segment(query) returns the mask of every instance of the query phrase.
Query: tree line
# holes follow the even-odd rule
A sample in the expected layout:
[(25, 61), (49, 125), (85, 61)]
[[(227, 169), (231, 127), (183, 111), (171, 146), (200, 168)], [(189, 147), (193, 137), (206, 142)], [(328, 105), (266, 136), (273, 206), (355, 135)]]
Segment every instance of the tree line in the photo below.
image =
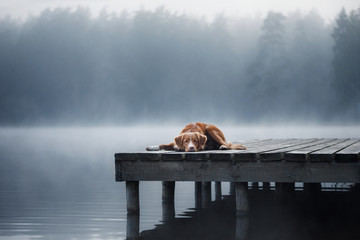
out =
[(46, 9), (40, 14), (21, 21), (8, 17), (0, 20), (0, 125), (21, 124), (97, 124), (102, 123), (121, 124), (139, 122), (189, 121), (225, 121), (244, 122), (304, 120), (357, 122), (360, 115), (359, 38), (359, 10), (348, 14), (342, 9), (334, 23), (328, 24), (315, 10), (305, 14), (298, 12), (287, 14), (269, 12), (265, 18), (229, 18), (219, 13), (211, 23), (202, 18), (171, 12), (162, 6), (154, 11), (140, 10), (136, 12), (113, 13), (104, 10), (94, 18), (87, 8), (66, 8)]

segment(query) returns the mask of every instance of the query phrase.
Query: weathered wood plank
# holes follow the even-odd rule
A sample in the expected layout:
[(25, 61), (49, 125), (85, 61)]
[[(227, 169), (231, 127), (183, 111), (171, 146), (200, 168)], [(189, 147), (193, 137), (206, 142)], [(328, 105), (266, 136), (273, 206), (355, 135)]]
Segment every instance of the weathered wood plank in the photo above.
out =
[(284, 153), (287, 152), (292, 151), (297, 149), (314, 145), (319, 143), (320, 142), (322, 143), (323, 140), (319, 139), (301, 139), (300, 141), (295, 144), (286, 147), (280, 148), (273, 150), (267, 151), (263, 151), (258, 154), (258, 159), (261, 161), (276, 161), (283, 160), (284, 158)]
[(340, 151), (349, 146), (359, 141), (359, 139), (344, 139), (344, 141), (339, 143), (310, 153), (310, 157), (311, 161), (331, 161), (335, 160), (335, 154)]
[(283, 144), (287, 144), (290, 142), (294, 141), (294, 139), (272, 139), (272, 140), (264, 142), (264, 143), (252, 145), (247, 146), (247, 148), (248, 149), (241, 151), (245, 153), (249, 152), (253, 153), (254, 152), (259, 152), (259, 149), (267, 150), (271, 150), (277, 147), (278, 146), (282, 146)]
[(295, 140), (293, 139), (290, 140), (286, 139), (274, 139), (276, 140), (271, 140), (259, 145), (249, 146), (247, 150), (243, 151), (238, 151), (234, 154), (233, 159), (236, 161), (245, 161), (243, 162), (252, 161), (257, 161), (258, 157), (258, 153), (262, 151), (270, 151), (276, 149), (278, 149), (287, 144), (291, 144)]
[(335, 157), (336, 161), (344, 161), (342, 162), (349, 161), (359, 161), (360, 159), (360, 141), (358, 141), (351, 145), (350, 145), (347, 147), (338, 152), (337, 152)]
[(323, 143), (314, 145), (312, 146), (302, 148), (292, 151), (286, 152), (284, 155), (284, 160), (287, 161), (310, 161), (310, 154), (313, 152), (318, 151), (325, 148), (335, 145), (344, 141), (346, 140), (342, 139), (325, 139), (325, 141)]
[(127, 162), (116, 161), (116, 165), (121, 164), (121, 174), (117, 174), (117, 181), (211, 181), (234, 182), (347, 182), (360, 183), (360, 162), (346, 162), (342, 163), (326, 162), (229, 162), (231, 161), (204, 162), (200, 161), (196, 162), (179, 161), (167, 162), (163, 162), (125, 161)]

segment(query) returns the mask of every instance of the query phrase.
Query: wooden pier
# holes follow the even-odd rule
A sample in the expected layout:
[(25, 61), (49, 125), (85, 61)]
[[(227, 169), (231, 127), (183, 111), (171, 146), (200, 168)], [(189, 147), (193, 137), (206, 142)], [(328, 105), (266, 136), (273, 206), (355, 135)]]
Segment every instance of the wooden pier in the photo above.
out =
[[(216, 199), (221, 199), (221, 182), (230, 182), (232, 191), (236, 198), (236, 209), (239, 216), (246, 215), (248, 209), (247, 190), (248, 182), (253, 182), (255, 187), (257, 182), (263, 182), (263, 188), (269, 188), (269, 182), (275, 182), (277, 191), (292, 191), (295, 182), (302, 182), (306, 188), (312, 189), (319, 188), (321, 183), (360, 183), (360, 139), (268, 139), (264, 140), (251, 140), (238, 142), (247, 146), (248, 150), (223, 150), (194, 152), (190, 153), (167, 151), (150, 152), (116, 153), (115, 158), (116, 181), (126, 181), (127, 205), (129, 216), (139, 214), (139, 181), (163, 181), (163, 203), (173, 207), (175, 181), (195, 181), (195, 195), (196, 207), (206, 206), (211, 203), (211, 182), (215, 182)], [(128, 233), (128, 239), (136, 238), (136, 227), (134, 233)], [(165, 210), (174, 215), (173, 210)], [(239, 239), (243, 238), (239, 232)]]

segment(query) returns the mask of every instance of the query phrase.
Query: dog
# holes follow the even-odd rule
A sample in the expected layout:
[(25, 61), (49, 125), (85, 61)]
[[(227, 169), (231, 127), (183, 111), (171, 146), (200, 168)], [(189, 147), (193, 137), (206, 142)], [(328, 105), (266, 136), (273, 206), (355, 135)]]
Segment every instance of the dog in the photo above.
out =
[(244, 150), (247, 148), (239, 144), (232, 144), (231, 142), (227, 142), (224, 135), (220, 129), (214, 125), (197, 122), (195, 123), (191, 123), (185, 126), (185, 127), (181, 132), (179, 136), (175, 137), (174, 142), (169, 144), (154, 146), (150, 146), (146, 147), (146, 151), (170, 150), (192, 152), (207, 150)]

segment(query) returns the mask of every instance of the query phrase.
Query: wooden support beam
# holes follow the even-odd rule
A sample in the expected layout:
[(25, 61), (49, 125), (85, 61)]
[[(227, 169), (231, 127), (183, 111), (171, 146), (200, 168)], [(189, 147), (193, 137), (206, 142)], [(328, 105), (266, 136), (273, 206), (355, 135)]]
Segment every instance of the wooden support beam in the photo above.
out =
[(230, 189), (229, 194), (231, 195), (235, 195), (235, 182), (230, 182)]
[(275, 183), (275, 193), (277, 198), (282, 200), (286, 200), (290, 197), (291, 197), (295, 196), (293, 194), (295, 190), (295, 183), (277, 183), (279, 182)]
[(139, 181), (127, 181), (126, 184), (126, 191), (127, 209), (128, 213), (139, 213)]
[(215, 199), (216, 201), (220, 201), (222, 199), (222, 195), (221, 182), (215, 182)]
[(126, 239), (129, 240), (137, 240), (139, 237), (139, 222), (140, 216), (138, 213), (128, 212), (127, 215), (126, 235)]
[(263, 190), (266, 191), (270, 191), (270, 182), (263, 182)]
[(311, 194), (311, 195), (319, 193), (321, 190), (321, 183), (304, 183), (304, 190), (307, 194)]
[(248, 192), (247, 194), (248, 187), (248, 183), (246, 182), (236, 182), (235, 184), (236, 202), (236, 207), (237, 215), (246, 215), (248, 211), (249, 207), (248, 200)]
[(162, 219), (163, 223), (167, 223), (173, 221), (175, 218), (175, 206), (174, 201), (162, 201)]
[(248, 216), (246, 215), (237, 214), (236, 219), (236, 240), (243, 240), (247, 239), (248, 234), (249, 222)]
[(211, 201), (211, 182), (203, 182), (202, 185), (202, 207), (206, 207), (210, 205)]
[(163, 181), (162, 184), (162, 201), (174, 201), (175, 187), (175, 181)]
[(175, 181), (163, 181), (162, 184), (162, 207), (163, 211), (162, 213), (163, 221), (164, 223), (172, 221), (175, 217), (175, 205), (174, 201), (175, 193)]
[(197, 209), (201, 209), (202, 207), (202, 182), (195, 182), (195, 208)]

